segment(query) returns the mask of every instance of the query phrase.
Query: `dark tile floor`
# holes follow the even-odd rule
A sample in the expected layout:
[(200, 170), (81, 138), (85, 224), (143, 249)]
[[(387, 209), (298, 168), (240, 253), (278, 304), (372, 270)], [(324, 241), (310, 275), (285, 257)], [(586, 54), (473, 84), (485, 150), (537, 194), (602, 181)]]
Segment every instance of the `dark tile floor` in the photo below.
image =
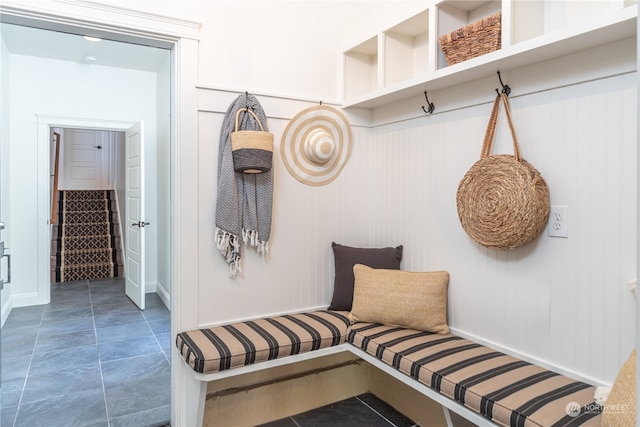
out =
[(385, 427), (414, 427), (415, 423), (389, 405), (372, 394), (367, 393), (297, 415), (262, 425), (261, 427)]
[(156, 294), (146, 294), (146, 309), (142, 312), (124, 295), (124, 281), (120, 278), (52, 284), (50, 305), (14, 308), (1, 330), (1, 374), (0, 427), (113, 427), (157, 425), (170, 419), (170, 312)]

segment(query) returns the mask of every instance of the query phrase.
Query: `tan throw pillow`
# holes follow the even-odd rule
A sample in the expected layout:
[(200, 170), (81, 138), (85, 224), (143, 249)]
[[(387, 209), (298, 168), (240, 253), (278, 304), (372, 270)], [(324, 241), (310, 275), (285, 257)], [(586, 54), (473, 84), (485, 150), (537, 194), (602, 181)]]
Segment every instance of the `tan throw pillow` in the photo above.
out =
[(602, 427), (611, 427), (636, 426), (636, 350), (635, 348), (617, 375), (609, 396), (606, 401), (602, 415), (601, 424)]
[(374, 269), (357, 263), (354, 267), (355, 279), (353, 305), (349, 316), (352, 322), (362, 322), (379, 323), (444, 334), (450, 332), (447, 323), (447, 292), (449, 280), (449, 273), (445, 271), (427, 272), (410, 272), (398, 270), (380, 269)]

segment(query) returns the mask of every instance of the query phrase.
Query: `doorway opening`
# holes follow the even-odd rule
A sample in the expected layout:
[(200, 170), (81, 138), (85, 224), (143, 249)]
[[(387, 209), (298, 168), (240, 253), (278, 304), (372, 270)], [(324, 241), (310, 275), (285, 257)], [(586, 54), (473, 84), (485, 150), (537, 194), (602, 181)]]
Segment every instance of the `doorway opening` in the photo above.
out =
[(96, 129), (54, 128), (52, 132), (51, 161), (51, 202), (52, 208), (51, 223), (51, 285), (68, 282), (123, 277), (125, 244), (122, 227), (125, 188), (124, 145), (125, 132)]
[[(50, 269), (51, 227), (51, 135), (54, 130), (66, 135), (108, 133), (107, 140), (94, 140), (92, 148), (104, 155), (109, 147), (114, 161), (106, 187), (112, 191), (123, 219), (118, 222), (123, 225), (129, 223), (125, 216), (136, 217), (136, 223), (165, 224), (169, 230), (171, 122), (159, 118), (169, 116), (171, 85), (171, 52), (166, 50), (164, 67), (157, 73), (121, 70), (116, 67), (86, 67), (87, 81), (98, 75), (104, 79), (95, 79), (95, 85), (103, 85), (110, 74), (129, 92), (129, 99), (117, 85), (109, 90), (118, 96), (107, 98), (98, 94), (87, 98), (84, 85), (75, 86), (81, 75), (60, 84), (65, 88), (64, 98), (59, 93), (56, 99), (76, 99), (76, 103), (60, 101), (52, 103), (39, 102), (38, 95), (15, 93), (32, 99), (37, 125), (33, 133), (36, 147), (32, 150), (33, 162), (38, 165), (35, 178), (37, 190), (31, 203), (38, 219), (35, 229), (37, 245), (30, 254), (38, 271), (36, 291), (22, 298), (23, 288), (10, 289), (16, 302), (3, 329), (4, 337), (11, 336), (11, 323), (25, 325), (23, 315), (40, 315), (40, 322), (31, 330), (21, 329), (21, 333), (35, 334), (32, 360), (42, 360), (42, 365), (56, 367), (55, 371), (27, 369), (23, 377), (15, 378), (17, 400), (3, 399), (3, 415), (15, 408), (14, 421), (25, 420), (34, 412), (32, 402), (49, 399), (52, 407), (64, 407), (55, 404), (56, 398), (67, 403), (73, 398), (94, 398), (97, 405), (103, 404), (106, 421), (117, 418), (123, 421), (147, 409), (162, 415), (158, 422), (169, 420), (171, 412), (170, 361), (170, 308), (171, 265), (169, 252), (171, 235), (167, 232), (159, 236), (153, 227), (138, 228), (137, 233), (128, 233), (122, 226), (123, 248), (133, 247), (139, 258), (135, 267), (123, 266), (125, 272), (137, 272), (134, 279), (137, 297), (127, 298), (129, 280), (74, 280), (71, 285), (52, 290)], [(74, 184), (62, 180), (65, 190), (85, 191), (105, 187), (104, 183), (89, 183), (90, 170), (78, 160), (62, 173), (76, 179)], [(41, 63), (43, 81), (48, 75), (76, 67), (64, 61), (23, 55), (15, 57), (13, 64), (18, 70), (29, 62)], [(126, 162), (133, 146), (152, 160), (146, 169), (139, 163), (131, 167)], [(72, 367), (65, 367), (63, 360), (73, 360), (72, 350), (79, 349), (94, 356)], [(151, 136), (147, 152), (134, 122), (144, 118)], [(144, 248), (147, 238), (151, 240), (151, 274), (146, 274)], [(149, 208), (145, 209), (143, 182), (145, 172), (151, 183)], [(145, 93), (136, 92), (139, 80), (154, 80)], [(63, 147), (63, 156), (82, 161), (82, 151), (66, 153)], [(127, 194), (127, 181), (133, 179), (132, 187), (139, 190), (135, 198)], [(92, 414), (103, 413), (88, 401), (72, 406), (93, 408)], [(13, 228), (13, 241), (21, 239), (22, 229), (19, 224)], [(58, 88), (49, 85), (40, 92), (44, 98)], [(18, 144), (11, 144), (12, 156), (24, 148)], [(131, 105), (136, 98), (143, 98), (140, 108)], [(12, 359), (3, 346), (2, 361)], [(44, 418), (54, 424), (55, 415), (51, 413)], [(133, 77), (128, 86), (122, 75)], [(82, 380), (73, 370), (83, 369)], [(45, 361), (52, 357), (58, 361), (49, 365)], [(168, 252), (160, 254), (157, 248), (161, 246)], [(146, 290), (155, 297), (146, 299)], [(145, 402), (135, 400), (145, 395)], [(19, 318), (12, 323), (13, 313)], [(43, 388), (44, 383), (56, 388)], [(93, 169), (103, 167), (94, 163)], [(151, 217), (143, 217), (145, 210)], [(122, 156), (124, 162), (115, 161)], [(136, 180), (133, 169), (139, 174)], [(4, 406), (13, 403), (10, 409)]]
[[(37, 29), (46, 29), (77, 34), (91, 34), (148, 47), (163, 48), (170, 52), (166, 75), (157, 81), (158, 86), (169, 88), (161, 104), (169, 106), (168, 111), (158, 111), (157, 117), (163, 117), (156, 126), (164, 132), (158, 132), (157, 146), (169, 147), (158, 151), (159, 155), (168, 156), (165, 163), (170, 165), (158, 179), (169, 191), (157, 193), (158, 205), (171, 207), (158, 213), (157, 228), (172, 241), (165, 249), (169, 255), (158, 260), (158, 274), (169, 278), (170, 291), (164, 296), (171, 306), (171, 329), (191, 328), (197, 321), (197, 312), (184, 307), (197, 307), (196, 249), (192, 243), (197, 236), (197, 231), (192, 225), (192, 206), (196, 205), (197, 195), (192, 190), (198, 179), (190, 164), (197, 156), (197, 67), (199, 23), (145, 12), (132, 14), (130, 10), (105, 5), (98, 10), (92, 5), (66, 3), (54, 11), (13, 3), (0, 5), (1, 30), (11, 24)], [(32, 206), (27, 225), (10, 224), (10, 231), (3, 236), (13, 242), (12, 253), (14, 280), (21, 271), (21, 277), (3, 291), (3, 301), (20, 287), (19, 291), (28, 290), (14, 306), (46, 303), (50, 296), (49, 289), (41, 290), (39, 282), (31, 277), (44, 277), (49, 288), (49, 248), (38, 244), (37, 257), (47, 259), (42, 272), (40, 265), (27, 264), (18, 255), (36, 249), (25, 249), (27, 243), (34, 248), (34, 236), (49, 235), (49, 223), (41, 224), (32, 219), (37, 211)], [(191, 389), (185, 373), (179, 363), (172, 363), (171, 387), (172, 391), (171, 417), (173, 425), (191, 425), (195, 415), (189, 412), (182, 396), (190, 395)], [(12, 114), (11, 121), (12, 127), (3, 126), (2, 139), (2, 151), (8, 153), (10, 141), (20, 141), (30, 144), (37, 139), (34, 135), (23, 133), (30, 130), (36, 113), (52, 114), (52, 110), (47, 107), (35, 113), (24, 115), (25, 119), (15, 125), (16, 114)], [(34, 156), (49, 148), (46, 136), (44, 146), (31, 147), (31, 158), (20, 159), (20, 165), (32, 165), (33, 169), (25, 168), (25, 172), (36, 178)], [(120, 110), (115, 115), (91, 114), (84, 110), (78, 113), (65, 111), (65, 115), (71, 114), (83, 117), (110, 117), (117, 120), (132, 119), (121, 114), (132, 103), (122, 102)], [(7, 203), (1, 203), (4, 213), (11, 193), (10, 183), (16, 183), (8, 177), (8, 167), (2, 167), (2, 197)], [(37, 185), (37, 209), (48, 206), (48, 176), (42, 184)], [(100, 98), (101, 80), (96, 80), (87, 95)], [(29, 240), (24, 241), (16, 237), (29, 226)], [(13, 208), (26, 213), (23, 196)], [(47, 105), (52, 105), (59, 100), (67, 101), (66, 95), (58, 99), (47, 98)], [(37, 133), (39, 142), (43, 131), (47, 135), (48, 128), (39, 125)], [(47, 49), (43, 47), (42, 52), (70, 52), (70, 49)], [(43, 40), (25, 37), (19, 40), (35, 40), (37, 45), (43, 46)], [(10, 103), (2, 87), (3, 107)], [(87, 105), (85, 99), (76, 103), (81, 110)], [(3, 81), (8, 65), (10, 61), (3, 61)], [(29, 67), (28, 69), (44, 73), (46, 68)], [(39, 175), (44, 168), (38, 164), (38, 183), (42, 183)], [(10, 129), (21, 129), (13, 138)], [(27, 97), (29, 104), (35, 105), (33, 97)], [(4, 156), (3, 165), (8, 166), (8, 156)], [(101, 98), (112, 99), (112, 92)], [(95, 127), (102, 127), (97, 119)], [(41, 84), (36, 78), (33, 83)]]
[[(82, 128), (83, 120), (76, 120), (77, 128), (49, 128), (54, 144), (49, 151), (53, 159), (50, 198), (52, 202), (52, 213), (51, 283), (105, 278), (124, 277), (126, 294), (140, 309), (145, 310), (145, 293), (159, 293), (162, 301), (169, 307), (169, 291), (166, 278), (148, 283), (146, 277), (160, 278), (158, 272), (153, 270), (159, 256), (159, 246), (147, 248), (146, 242), (147, 234), (155, 231), (148, 218), (161, 218), (157, 211), (169, 207), (152, 203), (147, 206), (146, 181), (145, 170), (163, 170), (164, 165), (159, 162), (146, 168), (144, 128), (142, 121), (131, 125), (111, 124), (117, 128), (127, 127), (123, 130)], [(169, 246), (168, 236), (153, 236), (165, 247)], [(157, 174), (152, 174), (151, 179), (158, 184)], [(156, 187), (161, 191), (169, 192), (168, 188)], [(147, 275), (148, 264), (152, 274)]]

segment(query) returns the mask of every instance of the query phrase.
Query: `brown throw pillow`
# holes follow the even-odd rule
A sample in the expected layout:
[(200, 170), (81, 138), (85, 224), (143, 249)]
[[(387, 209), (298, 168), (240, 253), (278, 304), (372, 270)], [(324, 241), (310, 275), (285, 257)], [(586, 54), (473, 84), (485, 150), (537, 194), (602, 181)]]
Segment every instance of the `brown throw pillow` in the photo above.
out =
[(355, 264), (362, 264), (374, 268), (392, 269), (399, 270), (403, 252), (403, 246), (379, 248), (357, 248), (342, 245), (332, 242), (335, 266), (335, 275), (333, 296), (328, 310), (336, 310), (351, 311), (353, 296), (354, 277), (353, 268)]
[(606, 401), (602, 415), (601, 423), (602, 427), (636, 426), (636, 350), (634, 349), (631, 354), (618, 373), (609, 395)]
[(362, 322), (379, 323), (444, 334), (450, 332), (447, 323), (447, 295), (449, 279), (449, 273), (445, 271), (427, 272), (412, 272), (382, 269), (375, 269), (362, 265), (355, 265), (354, 270), (355, 277), (353, 307), (349, 315), (352, 322)]

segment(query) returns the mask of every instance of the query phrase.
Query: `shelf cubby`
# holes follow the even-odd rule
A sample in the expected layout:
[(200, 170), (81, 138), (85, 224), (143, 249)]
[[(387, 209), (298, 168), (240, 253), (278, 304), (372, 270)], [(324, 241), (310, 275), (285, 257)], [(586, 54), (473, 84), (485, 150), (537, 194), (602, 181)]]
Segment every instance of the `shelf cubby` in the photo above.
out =
[[(471, 1), (445, 0), (440, 2), (436, 5), (437, 13), (437, 24), (438, 28), (437, 35), (439, 37), (496, 13), (501, 11), (501, 0), (483, 1)], [(438, 41), (437, 45), (438, 53), (437, 59), (438, 68), (443, 68), (448, 66)]]
[(373, 91), (379, 88), (378, 43), (378, 37), (375, 36), (349, 50), (344, 53), (344, 77), (345, 81), (344, 88), (345, 98), (353, 98)]
[(429, 44), (429, 11), (425, 10), (421, 13), (417, 14), (384, 32), (383, 36), (384, 42), (383, 51), (384, 59), (383, 63), (384, 77), (384, 87), (425, 75), (430, 71)]
[(572, 1), (536, 1), (512, 2), (512, 31), (510, 43), (515, 44), (558, 31), (579, 27), (609, 14), (617, 9), (632, 6), (638, 1), (580, 0)]
[[(575, 52), (637, 36), (638, 0), (429, 0), (428, 7), (349, 50), (344, 53), (344, 108), (375, 108), (411, 97), (426, 90), (435, 91), (495, 74), (496, 70), (509, 70), (557, 58)], [(449, 66), (440, 48), (439, 37), (494, 14), (501, 11), (501, 49)]]

